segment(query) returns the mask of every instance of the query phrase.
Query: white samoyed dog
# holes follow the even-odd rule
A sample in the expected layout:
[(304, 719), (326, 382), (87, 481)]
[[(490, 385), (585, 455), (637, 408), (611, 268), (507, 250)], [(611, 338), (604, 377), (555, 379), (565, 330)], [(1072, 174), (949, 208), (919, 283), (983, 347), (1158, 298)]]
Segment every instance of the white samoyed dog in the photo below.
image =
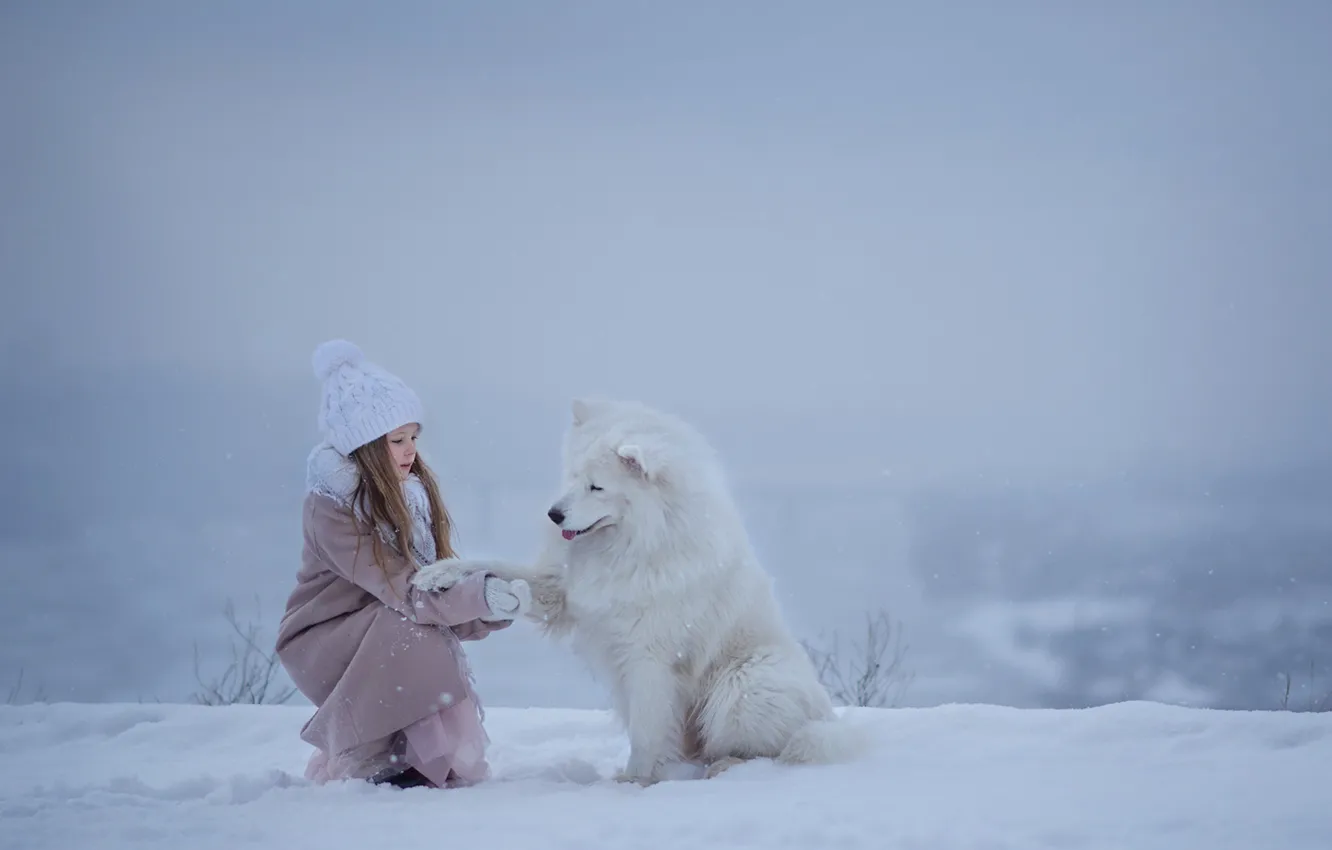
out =
[(628, 731), (629, 759), (618, 779), (647, 785), (675, 776), (691, 764), (704, 767), (708, 776), (749, 759), (768, 758), (787, 763), (835, 762), (852, 758), (865, 744), (859, 729), (838, 718), (807, 654), (786, 628), (769, 577), (757, 560), (719, 464), (705, 439), (684, 421), (635, 402), (575, 400), (564, 446), (563, 492), (549, 509), (548, 539), (533, 566), (492, 560), (450, 560), (422, 568), (413, 581), (425, 589), (441, 589), (471, 570), (488, 569), (505, 578), (527, 580), (533, 601), (527, 616), (552, 638), (571, 637), (573, 648), (611, 688), (615, 712)]

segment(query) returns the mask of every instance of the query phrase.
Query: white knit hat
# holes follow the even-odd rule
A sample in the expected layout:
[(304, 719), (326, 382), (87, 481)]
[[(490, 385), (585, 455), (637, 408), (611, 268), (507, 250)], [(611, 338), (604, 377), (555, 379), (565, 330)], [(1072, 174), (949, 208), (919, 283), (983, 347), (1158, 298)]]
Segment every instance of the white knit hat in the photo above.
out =
[(424, 409), (419, 397), (397, 377), (367, 360), (357, 346), (345, 340), (335, 339), (323, 343), (315, 349), (312, 360), (315, 375), (324, 385), (318, 420), (319, 426), (326, 440), (344, 455), (406, 424), (417, 423), (424, 425)]

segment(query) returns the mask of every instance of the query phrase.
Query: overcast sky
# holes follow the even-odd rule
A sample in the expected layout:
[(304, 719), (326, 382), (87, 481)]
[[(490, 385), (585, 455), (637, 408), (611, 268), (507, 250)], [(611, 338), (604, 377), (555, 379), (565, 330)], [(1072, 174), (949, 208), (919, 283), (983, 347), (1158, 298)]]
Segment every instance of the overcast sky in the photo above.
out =
[[(1328, 463), (1332, 399), (1332, 5), (1316, 2), (1136, 2), (1081, 4), (974, 2), (894, 4), (395, 3), (8, 3), (0, 14), (0, 148), (1, 391), (25, 404), (5, 405), (6, 468), (23, 472), (0, 506), (68, 530), (127, 515), (152, 527), (161, 511), (187, 543), (207, 521), (234, 525), (218, 539), (241, 553), (257, 527), (275, 529), (251, 561), (289, 559), (261, 588), (280, 605), (294, 557), (273, 481), (296, 482), (316, 411), (309, 353), (320, 340), (342, 335), (421, 389), (437, 422), (439, 464), (477, 462), (537, 493), (553, 479), (554, 450), (570, 395), (627, 395), (683, 412), (714, 428), (735, 466), (757, 478), (893, 475), (905, 484), (1000, 475), (1053, 485), (1178, 467), (1208, 473)], [(137, 493), (175, 493), (206, 480), (210, 489), (254, 493), (253, 502), (160, 504), (133, 514)], [(214, 577), (188, 585), (205, 606), (247, 585)], [(138, 556), (118, 546), (104, 554), (116, 586)], [(193, 409), (192, 435), (166, 437), (163, 418)], [(43, 475), (68, 453), (87, 461), (81, 475)], [(23, 643), (36, 627), (14, 619), (1, 630)], [(257, 454), (282, 472), (236, 465)], [(16, 521), (11, 547), (33, 545)]]

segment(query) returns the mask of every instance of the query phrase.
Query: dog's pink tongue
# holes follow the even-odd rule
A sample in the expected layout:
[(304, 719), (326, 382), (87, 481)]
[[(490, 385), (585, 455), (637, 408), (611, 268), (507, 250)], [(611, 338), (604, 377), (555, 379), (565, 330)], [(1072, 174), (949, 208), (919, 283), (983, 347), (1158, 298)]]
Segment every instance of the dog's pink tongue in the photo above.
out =
[(564, 529), (566, 530), (562, 530), (562, 535), (565, 540), (571, 540), (575, 537), (577, 532), (572, 530)]

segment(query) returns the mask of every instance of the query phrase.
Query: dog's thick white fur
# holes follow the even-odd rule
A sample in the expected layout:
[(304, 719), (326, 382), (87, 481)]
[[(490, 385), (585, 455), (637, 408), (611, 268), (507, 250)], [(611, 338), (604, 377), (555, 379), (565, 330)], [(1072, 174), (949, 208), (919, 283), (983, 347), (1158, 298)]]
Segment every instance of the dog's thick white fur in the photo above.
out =
[(571, 637), (574, 649), (611, 688), (614, 708), (628, 731), (630, 755), (620, 779), (649, 784), (670, 777), (682, 763), (704, 764), (710, 776), (740, 761), (765, 757), (788, 763), (834, 762), (851, 758), (864, 743), (858, 729), (839, 720), (807, 654), (786, 628), (769, 578), (756, 558), (716, 457), (700, 433), (680, 419), (634, 402), (576, 400), (564, 447), (564, 491), (549, 509), (548, 539), (534, 566), (493, 561), (444, 562), (421, 570), (415, 580), (422, 587), (442, 586), (458, 570), (488, 569), (507, 579), (524, 578), (531, 584), (533, 603), (528, 615), (550, 637)]

